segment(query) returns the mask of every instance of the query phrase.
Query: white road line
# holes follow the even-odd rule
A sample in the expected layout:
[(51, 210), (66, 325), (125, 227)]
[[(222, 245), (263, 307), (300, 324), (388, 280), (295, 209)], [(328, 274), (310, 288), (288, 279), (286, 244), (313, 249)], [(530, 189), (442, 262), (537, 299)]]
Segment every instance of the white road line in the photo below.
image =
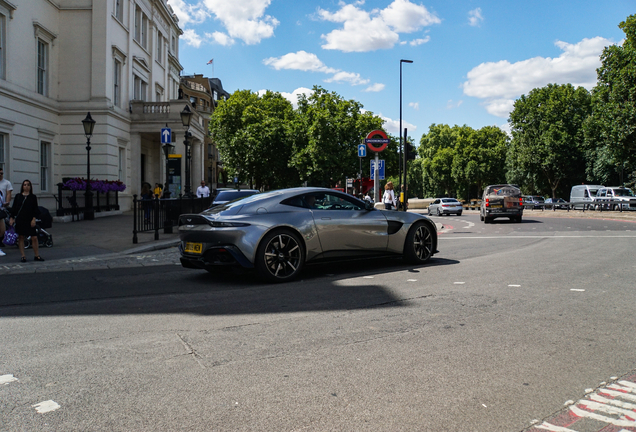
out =
[(374, 279), (374, 276), (363, 276), (364, 279)]
[(577, 431), (564, 427), (556, 426), (545, 422), (540, 425), (534, 426), (538, 429), (540, 429), (547, 430), (553, 432), (577, 432)]
[[(579, 405), (583, 405), (592, 410), (601, 412), (612, 415), (629, 416), (630, 418), (636, 414), (633, 411), (620, 408), (588, 400), (582, 400), (578, 402)], [(611, 423), (620, 426), (636, 426), (636, 421), (624, 419), (625, 420), (617, 420), (620, 421), (624, 421), (629, 423), (616, 424), (618, 423)], [(571, 409), (577, 408), (573, 406)], [(610, 420), (616, 421), (614, 418)], [(588, 411), (587, 414), (591, 414)]]
[(413, 282), (417, 281), (417, 279), (408, 279), (407, 282)]
[(60, 408), (60, 407), (61, 406), (52, 400), (48, 400), (31, 406), (36, 409), (37, 412), (42, 414), (47, 412), (54, 411)]
[(636, 236), (632, 235), (621, 235), (615, 236), (597, 235), (586, 235), (578, 236), (574, 235), (554, 236), (555, 235), (547, 236), (538, 235), (516, 236), (507, 236), (504, 235), (500, 236), (489, 236), (467, 237), (464, 236), (460, 237), (455, 236), (455, 237), (448, 236), (444, 237), (439, 237), (439, 240), (453, 240), (476, 239), (542, 239), (565, 238), (577, 239), (584, 238), (636, 238)]
[(454, 282), (455, 285), (461, 285), (465, 284), (465, 282)]
[(12, 374), (8, 374), (4, 375), (1, 375), (0, 378), (0, 385), (5, 385), (12, 382), (18, 381), (17, 377), (16, 379)]
[(513, 284), (509, 284), (508, 287), (521, 287), (521, 285)]
[(615, 398), (620, 398), (631, 401), (636, 402), (636, 395), (631, 395), (633, 394), (626, 393), (623, 391), (610, 390), (609, 387), (613, 387), (611, 385), (607, 388), (601, 389), (600, 388), (599, 393), (606, 394)]
[(590, 396), (590, 399), (596, 402), (601, 403), (608, 405), (612, 405), (621, 408), (629, 410), (636, 410), (636, 404), (631, 403), (613, 399), (608, 399), (597, 394), (595, 394)]
[(636, 422), (627, 420), (620, 420), (609, 417), (604, 416), (587, 411), (574, 406), (569, 408), (575, 416), (583, 418), (585, 417), (617, 426), (633, 427), (636, 426)]
[(579, 292), (583, 292), (586, 290), (584, 289), (576, 289), (573, 288), (569, 290), (572, 291)]

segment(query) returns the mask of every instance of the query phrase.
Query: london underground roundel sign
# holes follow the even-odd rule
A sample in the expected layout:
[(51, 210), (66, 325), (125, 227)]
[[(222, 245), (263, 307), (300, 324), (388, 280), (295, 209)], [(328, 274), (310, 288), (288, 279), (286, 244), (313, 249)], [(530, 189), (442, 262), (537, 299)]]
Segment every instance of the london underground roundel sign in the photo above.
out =
[(368, 146), (369, 150), (376, 152), (380, 152), (384, 150), (387, 146), (390, 141), (387, 136), (385, 132), (381, 130), (372, 130), (367, 136), (364, 140), (365, 144)]

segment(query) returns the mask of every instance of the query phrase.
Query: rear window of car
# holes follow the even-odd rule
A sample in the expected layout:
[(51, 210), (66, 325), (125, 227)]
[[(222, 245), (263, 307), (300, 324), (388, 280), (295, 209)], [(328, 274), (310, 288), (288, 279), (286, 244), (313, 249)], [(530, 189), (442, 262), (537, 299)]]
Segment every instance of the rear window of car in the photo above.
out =
[(221, 191), (216, 197), (214, 201), (232, 201), (236, 199), (253, 195), (257, 192), (251, 191)]
[(455, 199), (442, 199), (442, 202), (445, 203), (459, 204), (459, 202)]

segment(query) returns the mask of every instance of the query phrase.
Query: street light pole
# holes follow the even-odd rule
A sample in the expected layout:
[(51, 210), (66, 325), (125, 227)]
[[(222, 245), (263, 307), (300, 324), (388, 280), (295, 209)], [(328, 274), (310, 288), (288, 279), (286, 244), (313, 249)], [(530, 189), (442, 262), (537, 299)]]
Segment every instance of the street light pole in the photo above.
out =
[(93, 207), (91, 186), (90, 179), (90, 139), (93, 133), (96, 121), (92, 119), (90, 112), (88, 112), (86, 118), (82, 121), (87, 142), (86, 151), (87, 149), (87, 174), (85, 194), (85, 199), (84, 220), (94, 220), (95, 215)]
[[(410, 60), (400, 59), (400, 69), (399, 90), (400, 94), (399, 97), (400, 101), (399, 114), (399, 136), (400, 156), (399, 167), (403, 164), (404, 170), (404, 183), (402, 183), (402, 171), (403, 170), (399, 169), (399, 183), (404, 186), (404, 191), (406, 191), (406, 147), (403, 152), (402, 129), (402, 63), (414, 63)], [(402, 195), (402, 188), (400, 188), (400, 201), (404, 204), (404, 198)], [(405, 212), (406, 210), (404, 207), (403, 209)]]
[(185, 174), (186, 178), (185, 187), (185, 196), (189, 197), (192, 195), (190, 185), (190, 159), (191, 155), (190, 150), (189, 135), (190, 137), (189, 130), (190, 122), (193, 114), (188, 105), (186, 105), (184, 109), (180, 114), (183, 126), (186, 127), (184, 144), (185, 148), (185, 155), (186, 159), (185, 164)]

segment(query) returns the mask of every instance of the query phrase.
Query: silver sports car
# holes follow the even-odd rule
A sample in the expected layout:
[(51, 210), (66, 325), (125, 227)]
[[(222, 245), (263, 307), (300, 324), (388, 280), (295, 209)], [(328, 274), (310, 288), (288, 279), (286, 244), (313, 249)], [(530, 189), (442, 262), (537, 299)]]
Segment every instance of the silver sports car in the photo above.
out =
[(256, 268), (259, 274), (270, 281), (279, 282), (291, 280), (299, 274), (305, 263), (325, 259), (395, 254), (402, 255), (411, 264), (425, 264), (437, 250), (437, 236), (435, 224), (425, 216), (413, 213), (376, 210), (372, 204), (335, 190), (320, 188), (294, 188), (257, 194), (209, 209), (199, 214), (180, 215), (179, 222), (181, 264), (185, 267), (212, 271), (219, 266), (238, 265), (248, 268)]

